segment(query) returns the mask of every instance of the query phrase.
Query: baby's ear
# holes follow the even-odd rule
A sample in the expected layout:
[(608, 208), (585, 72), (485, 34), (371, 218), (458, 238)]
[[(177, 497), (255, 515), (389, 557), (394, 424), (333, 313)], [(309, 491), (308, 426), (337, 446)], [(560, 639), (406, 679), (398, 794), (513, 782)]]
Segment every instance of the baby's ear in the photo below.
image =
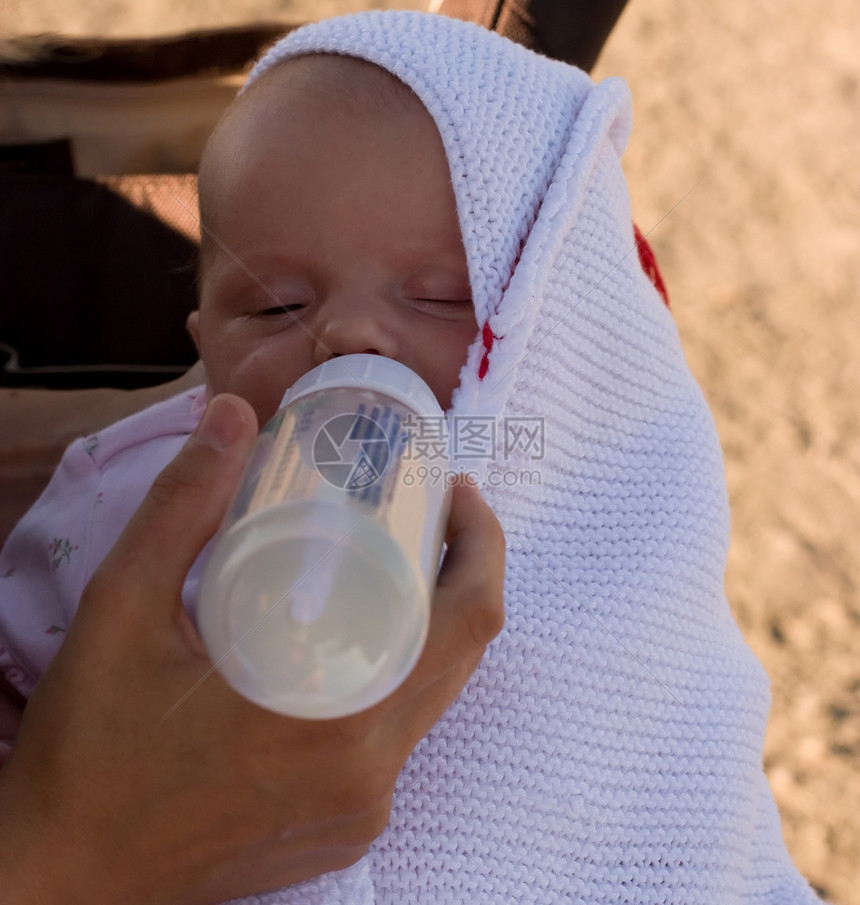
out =
[(186, 322), (186, 328), (192, 339), (199, 355), (200, 354), (199, 331), (199, 310), (194, 309), (188, 316)]

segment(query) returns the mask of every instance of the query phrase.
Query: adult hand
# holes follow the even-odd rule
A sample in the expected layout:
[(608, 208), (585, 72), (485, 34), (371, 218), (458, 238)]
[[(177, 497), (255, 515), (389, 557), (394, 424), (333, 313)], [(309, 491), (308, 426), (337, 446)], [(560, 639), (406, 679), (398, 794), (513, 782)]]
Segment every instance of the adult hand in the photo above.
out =
[(502, 623), (503, 538), (498, 524), (473, 486), (457, 486), (449, 522), (448, 549), (435, 596), (429, 641), (418, 666), (400, 689), (371, 710), (336, 721), (300, 721), (270, 713), (239, 696), (215, 672), (180, 602), (183, 577), (222, 517), (257, 430), (252, 408), (236, 397), (216, 397), (194, 436), (163, 473), (88, 587), (66, 641), (29, 702), (15, 747), (0, 775), (0, 883), (7, 904), (76, 905), (213, 903), (301, 881), (358, 861), (388, 821), (394, 784), (407, 756), (458, 694)]

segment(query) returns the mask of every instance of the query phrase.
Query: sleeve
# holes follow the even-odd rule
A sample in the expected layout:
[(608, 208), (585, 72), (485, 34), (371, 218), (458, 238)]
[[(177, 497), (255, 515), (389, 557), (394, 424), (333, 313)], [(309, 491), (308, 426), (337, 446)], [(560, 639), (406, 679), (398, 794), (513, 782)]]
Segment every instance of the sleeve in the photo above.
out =
[(85, 583), (85, 558), (94, 510), (99, 504), (100, 471), (87, 449), (92, 438), (79, 439), (69, 447), (44, 493), (17, 525), (0, 554), (0, 670), (7, 680), (25, 696), (29, 696), (36, 682), (59, 648), (72, 619)]
[(114, 424), (98, 434), (77, 440), (69, 447), (43, 495), (16, 526), (0, 554), (0, 675), (27, 697), (59, 649), (73, 619), (86, 584), (139, 505), (158, 473), (176, 454), (196, 424), (206, 403), (202, 387), (167, 400)]

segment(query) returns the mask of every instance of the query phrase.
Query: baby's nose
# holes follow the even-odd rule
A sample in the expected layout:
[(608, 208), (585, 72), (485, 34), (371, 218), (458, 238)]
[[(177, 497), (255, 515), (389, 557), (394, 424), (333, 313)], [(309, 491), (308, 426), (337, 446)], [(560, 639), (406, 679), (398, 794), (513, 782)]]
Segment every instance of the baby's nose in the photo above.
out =
[(322, 304), (314, 325), (315, 341), (315, 362), (320, 363), (341, 355), (360, 353), (376, 354), (394, 358), (396, 351), (396, 338), (384, 314), (382, 303), (370, 303), (354, 297), (341, 300), (328, 300)]

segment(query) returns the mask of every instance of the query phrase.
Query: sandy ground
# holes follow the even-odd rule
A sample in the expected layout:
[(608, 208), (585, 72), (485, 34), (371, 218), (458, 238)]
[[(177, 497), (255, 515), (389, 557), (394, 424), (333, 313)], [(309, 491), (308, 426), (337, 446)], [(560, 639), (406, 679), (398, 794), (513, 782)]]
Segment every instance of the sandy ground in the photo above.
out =
[[(651, 237), (666, 279), (691, 366), (710, 401), (724, 448), (733, 513), (733, 539), (727, 578), (728, 593), (740, 625), (773, 680), (773, 709), (764, 759), (783, 817), (786, 838), (795, 862), (827, 899), (840, 905), (860, 905), (860, 411), (860, 304), (860, 17), (854, 0), (765, 0), (691, 4), (685, 0), (633, 0), (607, 46), (596, 76), (623, 75), (633, 88), (637, 121), (626, 160), (637, 222)], [(6, 29), (21, 33), (57, 30), (70, 34), (148, 34), (260, 19), (291, 22), (374, 5), (424, 7), (423, 3), (318, 2), (279, 0), (161, 0), (135, 4), (102, 0), (7, 0), (0, 8)]]
[(636, 124), (626, 160), (637, 219), (651, 234), (669, 286), (690, 365), (711, 403), (725, 454), (734, 523), (726, 589), (741, 627), (772, 678), (773, 707), (764, 760), (782, 814), (787, 842), (799, 868), (832, 902), (860, 904), (860, 554), (860, 178), (860, 15), (851, 0), (830, 0), (814, 6), (794, 0), (689, 4), (679, 0), (633, 0), (607, 47), (597, 75), (621, 74), (630, 81), (636, 104)]

